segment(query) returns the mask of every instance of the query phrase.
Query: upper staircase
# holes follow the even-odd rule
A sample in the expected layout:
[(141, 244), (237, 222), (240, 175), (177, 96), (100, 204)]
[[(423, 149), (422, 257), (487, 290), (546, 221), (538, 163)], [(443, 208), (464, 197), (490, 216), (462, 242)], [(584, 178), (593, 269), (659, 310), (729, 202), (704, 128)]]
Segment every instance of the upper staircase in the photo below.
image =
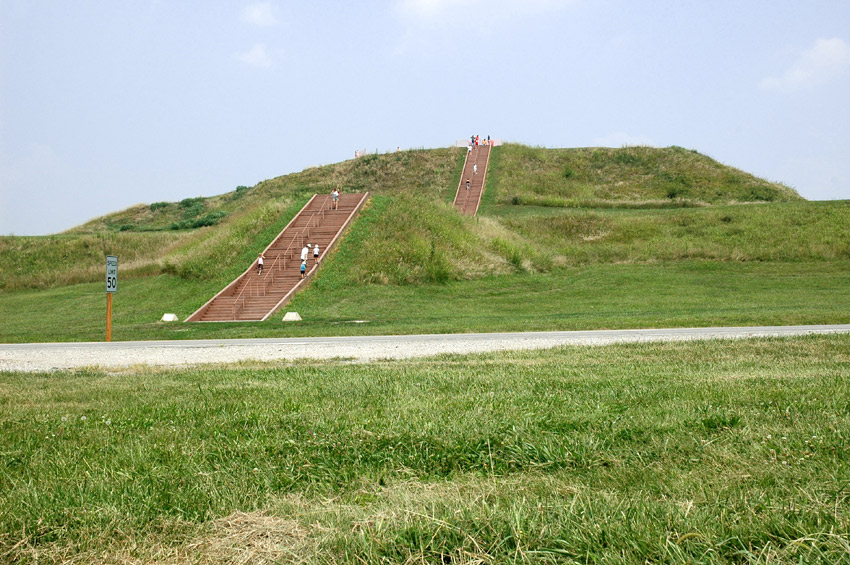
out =
[[(256, 259), (243, 273), (189, 317), (185, 321), (261, 321), (267, 319), (279, 308), (289, 301), (296, 291), (312, 277), (324, 258), (368, 198), (369, 193), (356, 194), (340, 194), (338, 209), (333, 209), (330, 195), (314, 195), (311, 199), (264, 251), (264, 271), (258, 275)], [(308, 243), (319, 246), (320, 253), (317, 261), (313, 257), (313, 249), (309, 249), (306, 276), (302, 280), (300, 272), (300, 256), (302, 248)]]
[[(464, 214), (476, 216), (484, 188), (490, 153), (492, 145), (472, 145), (472, 150), (468, 152), (454, 203), (455, 208)], [(470, 183), (469, 189), (465, 186), (468, 179)], [(477, 164), (477, 173), (474, 171)]]

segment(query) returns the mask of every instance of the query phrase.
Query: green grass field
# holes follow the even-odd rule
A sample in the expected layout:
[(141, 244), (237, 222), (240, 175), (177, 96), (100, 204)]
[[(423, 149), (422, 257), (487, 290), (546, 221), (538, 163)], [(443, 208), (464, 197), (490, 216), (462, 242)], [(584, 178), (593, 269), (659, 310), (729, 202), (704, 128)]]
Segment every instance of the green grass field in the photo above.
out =
[(430, 360), (351, 365), (337, 363), (253, 364), (180, 370), (81, 371), (44, 374), (0, 373), (0, 561), (14, 563), (650, 563), (842, 563), (850, 558), (850, 336), (558, 348), (550, 351), (442, 357)]
[[(316, 280), (310, 290), (296, 297), (287, 309), (299, 312), (304, 322), (283, 324), (280, 313), (264, 323), (159, 323), (162, 313), (175, 312), (183, 319), (219, 289), (214, 281), (188, 281), (172, 274), (121, 281), (113, 302), (113, 340), (180, 339), (328, 335), (348, 335), (610, 329), (649, 327), (678, 327), (850, 323), (850, 261), (783, 263), (690, 261), (671, 264), (642, 264), (596, 265), (560, 269), (554, 273), (496, 275), (472, 280), (414, 285), (366, 285), (349, 287), (330, 276)], [(0, 341), (9, 343), (32, 341), (103, 341), (105, 334), (105, 284), (92, 283), (39, 291), (17, 291), (0, 296)]]

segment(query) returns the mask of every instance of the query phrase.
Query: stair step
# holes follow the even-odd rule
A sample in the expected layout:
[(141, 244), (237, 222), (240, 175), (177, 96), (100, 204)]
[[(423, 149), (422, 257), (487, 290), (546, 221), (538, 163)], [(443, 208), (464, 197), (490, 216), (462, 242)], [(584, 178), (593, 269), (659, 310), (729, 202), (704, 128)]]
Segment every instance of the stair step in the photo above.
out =
[[(266, 316), (294, 288), (301, 282), (300, 269), (300, 253), (304, 243), (316, 243), (321, 249), (320, 257), (324, 258), (329, 246), (365, 199), (368, 194), (342, 194), (337, 211), (328, 209), (331, 201), (324, 195), (314, 197), (276, 238), (265, 251), (265, 270), (263, 275), (257, 275), (255, 266), (243, 273), (227, 291), (219, 295), (203, 308), (188, 318), (192, 321), (237, 321), (259, 320)], [(316, 265), (310, 250), (308, 262), (308, 271), (312, 271)]]

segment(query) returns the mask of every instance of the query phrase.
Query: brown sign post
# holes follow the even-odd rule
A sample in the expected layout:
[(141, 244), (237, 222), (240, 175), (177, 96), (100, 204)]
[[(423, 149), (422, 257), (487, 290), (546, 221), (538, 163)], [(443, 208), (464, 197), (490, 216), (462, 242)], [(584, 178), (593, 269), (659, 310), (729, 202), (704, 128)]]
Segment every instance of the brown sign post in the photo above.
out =
[(106, 259), (106, 282), (107, 304), (106, 331), (106, 341), (111, 342), (112, 326), (112, 296), (117, 290), (117, 276), (118, 260), (117, 256), (108, 255)]

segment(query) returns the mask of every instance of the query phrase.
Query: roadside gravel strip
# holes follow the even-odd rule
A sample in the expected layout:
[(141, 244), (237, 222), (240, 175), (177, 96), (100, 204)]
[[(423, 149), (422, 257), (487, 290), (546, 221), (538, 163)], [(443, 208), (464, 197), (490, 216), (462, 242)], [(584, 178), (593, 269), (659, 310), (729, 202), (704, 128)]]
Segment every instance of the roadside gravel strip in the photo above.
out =
[(137, 365), (164, 366), (182, 366), (251, 360), (264, 361), (290, 361), (298, 359), (338, 359), (356, 362), (366, 362), (383, 359), (400, 359), (448, 354), (460, 354), (507, 350), (538, 349), (567, 345), (603, 345), (612, 343), (792, 336), (811, 334), (850, 333), (850, 325), (813, 325), (805, 326), (734, 327), (536, 332), (512, 333), (446, 334), (382, 336), (283, 338), (176, 341), (0, 344), (0, 371), (50, 371), (86, 367), (119, 368)]

